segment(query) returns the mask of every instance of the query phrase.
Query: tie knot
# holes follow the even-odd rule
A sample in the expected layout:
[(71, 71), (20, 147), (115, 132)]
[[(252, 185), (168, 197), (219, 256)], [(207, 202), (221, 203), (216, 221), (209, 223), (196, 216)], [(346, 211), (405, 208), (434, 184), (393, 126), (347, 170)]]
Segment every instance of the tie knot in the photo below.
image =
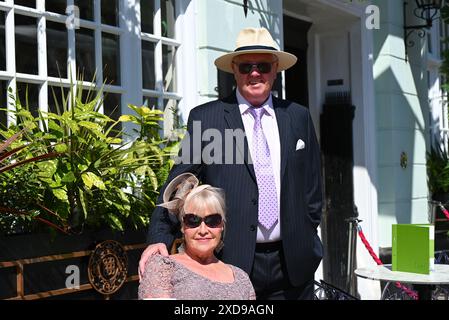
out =
[(266, 110), (262, 107), (251, 107), (249, 110), (252, 115), (256, 120), (260, 120), (265, 111)]

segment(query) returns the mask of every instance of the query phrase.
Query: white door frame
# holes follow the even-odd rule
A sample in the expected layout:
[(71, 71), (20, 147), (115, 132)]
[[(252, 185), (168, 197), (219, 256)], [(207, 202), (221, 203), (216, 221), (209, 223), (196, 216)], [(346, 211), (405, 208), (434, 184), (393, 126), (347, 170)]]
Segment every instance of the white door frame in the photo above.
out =
[[(317, 0), (322, 4), (329, 6), (333, 10), (339, 10), (356, 18), (354, 23), (348, 19), (348, 25), (339, 29), (340, 34), (347, 31), (350, 41), (350, 61), (351, 89), (352, 101), (356, 108), (353, 124), (353, 138), (354, 166), (353, 170), (354, 182), (354, 199), (365, 235), (376, 253), (378, 250), (378, 212), (377, 189), (376, 131), (374, 78), (373, 73), (373, 39), (372, 32), (366, 28), (365, 21), (367, 17), (364, 8), (360, 6), (352, 6), (337, 0)], [(336, 32), (311, 27), (308, 37), (309, 43), (308, 62), (310, 110), (319, 136), (319, 119), (322, 107), (324, 103), (321, 76), (320, 45), (322, 37)], [(380, 289), (378, 284), (370, 280), (357, 279), (359, 295), (364, 299), (375, 299), (380, 297)], [(358, 238), (357, 243), (357, 266), (365, 266), (375, 263), (363, 245)], [(320, 269), (316, 275), (319, 276)]]

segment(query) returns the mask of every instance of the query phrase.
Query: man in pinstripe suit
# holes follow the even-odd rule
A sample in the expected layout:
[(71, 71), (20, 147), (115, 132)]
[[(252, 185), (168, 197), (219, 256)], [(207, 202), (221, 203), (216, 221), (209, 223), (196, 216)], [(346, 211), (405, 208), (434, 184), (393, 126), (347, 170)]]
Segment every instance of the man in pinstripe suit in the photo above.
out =
[[(173, 167), (167, 183), (183, 172), (195, 173), (202, 182), (224, 189), (226, 197), (227, 213), (226, 235), (224, 239), (224, 246), (218, 255), (223, 261), (240, 267), (249, 274), (259, 299), (313, 299), (313, 286), (314, 274), (322, 258), (322, 245), (316, 231), (321, 219), (322, 198), (320, 166), (320, 151), (311, 117), (307, 109), (297, 104), (271, 96), (271, 91), (277, 72), (287, 69), (296, 63), (296, 57), (279, 49), (266, 29), (247, 28), (241, 31), (237, 40), (237, 49), (218, 58), (215, 63), (218, 68), (234, 74), (237, 85), (236, 91), (226, 99), (213, 101), (194, 108), (189, 114), (188, 131), (181, 154), (181, 162)], [(142, 255), (138, 270), (143, 271), (148, 256), (157, 252), (165, 255), (177, 236), (173, 233), (175, 222), (163, 208), (157, 207), (152, 214), (148, 238), (150, 245)], [(208, 130), (219, 132), (224, 139), (229, 138), (228, 130), (235, 132), (241, 129), (246, 134), (241, 144), (235, 135), (229, 140), (214, 145), (219, 147), (205, 160), (206, 141), (195, 141), (195, 137), (203, 137)], [(255, 117), (257, 108), (261, 116)]]

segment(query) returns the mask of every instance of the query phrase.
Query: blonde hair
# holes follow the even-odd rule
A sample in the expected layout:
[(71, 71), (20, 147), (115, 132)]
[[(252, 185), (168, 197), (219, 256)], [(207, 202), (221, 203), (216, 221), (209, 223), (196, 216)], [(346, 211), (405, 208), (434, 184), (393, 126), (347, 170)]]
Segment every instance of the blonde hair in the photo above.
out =
[[(223, 222), (226, 222), (226, 218), (225, 197), (223, 190), (219, 188), (213, 187), (209, 185), (203, 185), (193, 188), (190, 193), (186, 197), (181, 211), (180, 209), (180, 216), (177, 218), (182, 222), (183, 216), (187, 213), (194, 213), (197, 211), (201, 211), (208, 208), (221, 215), (223, 219)], [(185, 212), (185, 209), (188, 205), (194, 212)]]

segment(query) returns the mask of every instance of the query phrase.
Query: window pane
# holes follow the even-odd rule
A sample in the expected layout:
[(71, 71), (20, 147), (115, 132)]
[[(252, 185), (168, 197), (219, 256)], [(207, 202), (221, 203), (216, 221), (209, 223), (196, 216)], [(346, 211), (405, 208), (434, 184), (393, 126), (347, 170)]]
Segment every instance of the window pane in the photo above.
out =
[(150, 33), (153, 34), (154, 32), (153, 26), (154, 8), (154, 0), (141, 0), (140, 6), (141, 8), (141, 31), (146, 33)]
[(82, 103), (89, 103), (91, 102), (97, 97), (98, 93), (95, 89), (96, 88), (83, 88), (81, 96), (81, 99)]
[(178, 111), (177, 104), (177, 100), (169, 99), (164, 99), (164, 116), (163, 127), (164, 137), (169, 137), (173, 134), (173, 130), (180, 127)]
[(161, 0), (161, 24), (162, 36), (172, 38), (176, 37), (175, 36), (174, 28), (175, 26), (175, 5), (174, 0)]
[[(104, 110), (104, 114), (108, 116), (114, 120), (118, 120), (121, 115), (121, 96), (120, 94), (104, 92), (104, 100), (103, 104)], [(114, 127), (114, 130), (119, 131), (122, 129), (121, 122)]]
[(56, 86), (48, 86), (48, 111), (54, 113), (58, 114), (62, 114), (67, 106), (64, 106), (64, 99), (67, 99), (70, 90), (68, 88)]
[(103, 77), (105, 82), (109, 84), (120, 85), (120, 46), (119, 37), (120, 36), (106, 33), (102, 33), (102, 49), (103, 71)]
[(48, 74), (49, 76), (67, 78), (67, 29), (65, 24), (47, 21), (46, 25), (47, 31), (47, 62)]
[(36, 0), (14, 0), (14, 4), (19, 5), (25, 6), (33, 8), (36, 8)]
[(172, 92), (176, 91), (176, 70), (175, 66), (176, 48), (172, 46), (163, 45), (163, 69), (164, 91)]
[(142, 68), (143, 84), (143, 88), (148, 89), (155, 89), (155, 83), (154, 60), (154, 53), (155, 47), (154, 43), (146, 41), (142, 41)]
[(6, 56), (5, 37), (5, 13), (2, 11), (0, 11), (0, 70), (6, 70)]
[(66, 0), (45, 0), (45, 5), (46, 11), (54, 12), (57, 13), (62, 14), (66, 14), (67, 2)]
[(15, 35), (16, 71), (18, 72), (32, 74), (38, 74), (37, 49), (37, 23), (36, 18), (29, 17), (15, 14)]
[(103, 24), (113, 25), (114, 26), (118, 26), (118, 1), (116, 0), (107, 0), (107, 3), (106, 1), (102, 1), (101, 6), (101, 19)]
[[(0, 81), (0, 108), (2, 109), (6, 109), (7, 107), (7, 86), (8, 82), (6, 81)], [(2, 110), (0, 110), (0, 128), (2, 129), (6, 128), (7, 122), (7, 115), (6, 111)]]
[(144, 95), (143, 100), (143, 105), (149, 107), (151, 109), (160, 109), (162, 108), (158, 108), (158, 102), (157, 104), (158, 98), (156, 97), (145, 97)]
[(75, 0), (74, 3), (79, 9), (80, 17), (82, 19), (89, 20), (93, 21), (94, 14), (93, 7), (93, 0)]
[(81, 73), (82, 76), (85, 81), (91, 81), (94, 79), (95, 69), (95, 51), (94, 31), (89, 29), (84, 28), (75, 30), (76, 46), (76, 59), (77, 73)]
[(19, 99), (22, 106), (23, 107), (31, 111), (32, 115), (37, 118), (38, 114), (38, 101), (39, 89), (39, 85), (27, 83), (17, 82), (17, 95)]

